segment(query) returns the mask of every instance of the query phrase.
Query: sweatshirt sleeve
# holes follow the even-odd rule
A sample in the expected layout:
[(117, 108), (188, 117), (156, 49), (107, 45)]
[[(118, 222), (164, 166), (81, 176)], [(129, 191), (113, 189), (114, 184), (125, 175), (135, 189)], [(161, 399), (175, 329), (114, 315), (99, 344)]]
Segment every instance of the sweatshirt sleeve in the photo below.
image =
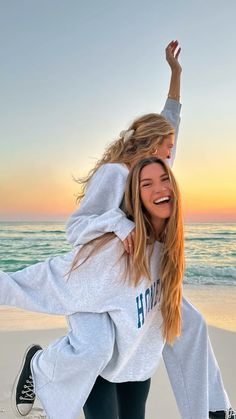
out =
[[(16, 272), (4, 272), (0, 271), (0, 304), (14, 306), (28, 310), (42, 312), (50, 314), (60, 314), (65, 315), (73, 313), (73, 299), (72, 297), (64, 275), (68, 270), (70, 266), (66, 257), (60, 257), (49, 258), (45, 261), (30, 266)], [(68, 301), (72, 299), (71, 309), (69, 309)]]
[(174, 145), (172, 150), (171, 157), (167, 162), (171, 168), (173, 165), (176, 153), (177, 146), (178, 130), (179, 132), (180, 117), (181, 105), (178, 101), (168, 98), (167, 98), (163, 111), (160, 113), (171, 123), (175, 130), (175, 136)]
[(119, 164), (110, 163), (102, 166), (97, 171), (92, 177), (87, 187), (85, 195), (81, 202), (79, 207), (72, 215), (69, 219), (66, 225), (66, 233), (67, 239), (71, 244), (76, 245), (84, 244), (108, 232), (114, 232), (123, 241), (134, 227), (134, 223), (128, 219), (124, 213), (120, 208), (124, 194), (126, 181), (128, 173), (128, 169)]
[(111, 261), (116, 258), (115, 254), (119, 248), (117, 243), (117, 239), (107, 245), (102, 252), (98, 252), (85, 263), (81, 263), (79, 267), (68, 278), (68, 273), (77, 250), (68, 253), (63, 256), (54, 257), (50, 258), (45, 261), (30, 266), (16, 272), (4, 272), (0, 271), (0, 304), (18, 307), (23, 309), (51, 314), (64, 315), (71, 315), (78, 312), (94, 312), (99, 313), (108, 311), (109, 303), (114, 297), (115, 288), (120, 289), (120, 283), (116, 279), (116, 275), (111, 265)]

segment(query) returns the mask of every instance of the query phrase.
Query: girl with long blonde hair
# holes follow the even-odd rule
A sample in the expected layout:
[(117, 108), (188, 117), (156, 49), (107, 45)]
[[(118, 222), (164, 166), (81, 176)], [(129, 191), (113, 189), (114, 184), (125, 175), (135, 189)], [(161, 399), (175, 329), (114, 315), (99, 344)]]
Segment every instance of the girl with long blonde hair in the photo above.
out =
[[(173, 41), (166, 47), (166, 58), (171, 70), (170, 86), (165, 107), (160, 115), (154, 113), (141, 116), (131, 123), (127, 130), (122, 131), (118, 139), (108, 147), (104, 154), (85, 179), (80, 179), (81, 189), (78, 199), (80, 206), (70, 218), (67, 224), (67, 237), (70, 243), (76, 246), (85, 244), (97, 239), (106, 233), (115, 234), (122, 242), (127, 255), (134, 257), (138, 269), (140, 257), (135, 259), (135, 246), (136, 236), (135, 224), (132, 219), (128, 218), (122, 209), (126, 181), (130, 170), (138, 159), (150, 156), (158, 156), (172, 166), (175, 156), (180, 116), (180, 85), (181, 67), (178, 61), (180, 51), (177, 41)], [(219, 370), (208, 337), (206, 324), (200, 313), (183, 297), (181, 306), (182, 316), (181, 335), (170, 344), (168, 338), (163, 350), (163, 357), (180, 412), (182, 418), (203, 419), (214, 418), (214, 411), (221, 411), (222, 415), (229, 409), (230, 403), (223, 386)], [(135, 383), (129, 383), (129, 386), (121, 384), (116, 391), (110, 383), (98, 377), (84, 408), (86, 419), (110, 419), (110, 409), (116, 403), (117, 391), (119, 398), (119, 419), (144, 418), (145, 405), (150, 385), (150, 379)], [(85, 315), (76, 319), (84, 333), (84, 341), (88, 329), (84, 329), (84, 324), (97, 322), (101, 341), (107, 332), (108, 322), (104, 318), (94, 314), (85, 319)], [(166, 319), (173, 314), (171, 310), (165, 313)], [(102, 343), (100, 347), (103, 360), (104, 358)], [(170, 299), (170, 292), (165, 297)], [(29, 410), (31, 405), (29, 396)], [(176, 234), (173, 228), (172, 235)], [(102, 392), (102, 401), (100, 396)]]
[[(84, 179), (80, 179), (81, 191), (78, 197), (79, 207), (69, 219), (66, 228), (67, 240), (75, 246), (85, 243), (100, 236), (104, 233), (113, 232), (122, 242), (127, 253), (132, 255), (134, 247), (135, 231), (135, 224), (122, 212), (122, 204), (126, 180), (131, 167), (139, 158), (154, 155), (164, 159), (172, 167), (176, 153), (177, 139), (180, 120), (180, 85), (181, 67), (178, 61), (180, 51), (177, 41), (170, 43), (166, 49), (166, 57), (171, 69), (171, 78), (167, 101), (161, 115), (155, 114), (148, 114), (136, 119), (126, 130), (121, 132), (120, 137), (109, 146), (95, 166)], [(224, 388), (218, 366), (208, 336), (206, 323), (198, 310), (183, 297), (182, 302), (182, 332), (180, 337), (174, 341), (173, 346), (166, 343), (163, 352), (163, 358), (181, 415), (185, 419), (189, 417), (196, 419), (208, 419), (209, 415), (213, 419), (215, 414), (220, 414), (219, 418), (224, 418), (230, 406), (229, 400)], [(108, 388), (107, 384), (98, 379), (90, 396), (85, 406), (85, 413), (86, 419), (101, 419), (97, 413), (97, 401), (104, 385), (103, 394), (108, 393)], [(150, 380), (139, 385), (137, 398), (145, 403), (149, 390)], [(137, 392), (137, 386), (130, 386), (130, 390), (124, 398), (124, 405), (129, 407), (131, 412), (134, 405), (131, 394)], [(104, 402), (104, 413), (107, 407)], [(190, 363), (185, 364), (188, 358)]]
[[(124, 250), (121, 241), (113, 234), (107, 234), (63, 256), (55, 257), (13, 273), (0, 272), (0, 303), (53, 314), (67, 314), (71, 330), (68, 335), (52, 343), (44, 351), (37, 344), (30, 347), (26, 354), (23, 369), (16, 390), (22, 385), (22, 377), (27, 377), (22, 395), (34, 389), (41, 402), (49, 419), (67, 418), (76, 419), (83, 402), (79, 386), (82, 378), (85, 382), (88, 371), (83, 371), (83, 378), (78, 373), (75, 361), (80, 353), (80, 361), (90, 362), (90, 369), (98, 373), (115, 388), (123, 383), (147, 381), (158, 367), (165, 340), (171, 344), (180, 333), (181, 316), (180, 311), (182, 282), (184, 263), (183, 229), (180, 196), (177, 184), (171, 171), (163, 161), (155, 157), (149, 157), (132, 166), (127, 182), (124, 210), (128, 217), (134, 221), (136, 226), (133, 260), (130, 264), (130, 258)], [(90, 323), (90, 344), (95, 346), (93, 356), (89, 347), (80, 346), (75, 348), (74, 339), (79, 331), (73, 328), (73, 315), (86, 312), (105, 314), (111, 318), (109, 335), (114, 335), (115, 344), (109, 361), (99, 359), (99, 368), (96, 353), (97, 337), (100, 333), (96, 323)], [(23, 399), (19, 399), (18, 414), (25, 416)], [(116, 419), (116, 404), (107, 417)], [(98, 357), (102, 355), (98, 347)], [(104, 340), (103, 345), (108, 345)]]

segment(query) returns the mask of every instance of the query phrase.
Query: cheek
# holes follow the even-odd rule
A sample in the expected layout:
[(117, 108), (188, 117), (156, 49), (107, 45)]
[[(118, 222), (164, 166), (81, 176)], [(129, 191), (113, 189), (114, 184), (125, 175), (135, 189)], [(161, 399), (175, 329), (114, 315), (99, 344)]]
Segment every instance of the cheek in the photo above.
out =
[(159, 158), (165, 158), (167, 153), (167, 148), (165, 144), (163, 144), (158, 147), (158, 151), (157, 153)]
[(145, 199), (144, 192), (141, 190), (143, 189), (141, 189), (139, 194), (141, 203), (143, 205), (145, 205), (144, 201), (145, 203)]
[(142, 191), (141, 191), (140, 195), (141, 201), (143, 206), (147, 209), (150, 204), (150, 192), (148, 190), (144, 190)]
[(147, 192), (146, 194), (145, 190), (143, 190), (140, 192), (140, 196), (142, 204), (145, 206), (145, 204), (147, 200)]

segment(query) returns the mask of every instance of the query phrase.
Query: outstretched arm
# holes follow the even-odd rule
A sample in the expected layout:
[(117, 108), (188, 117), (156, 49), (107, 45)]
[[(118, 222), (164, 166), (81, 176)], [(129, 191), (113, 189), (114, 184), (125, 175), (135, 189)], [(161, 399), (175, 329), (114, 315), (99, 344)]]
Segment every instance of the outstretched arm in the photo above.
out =
[(65, 315), (72, 314), (75, 310), (70, 310), (70, 305), (68, 301), (74, 300), (64, 275), (69, 269), (69, 265), (68, 254), (65, 256), (50, 258), (45, 261), (27, 267), (16, 272), (4, 272), (0, 271), (0, 304), (18, 307), (28, 310), (42, 312), (50, 314), (58, 314)]
[(4, 272), (0, 271), (0, 305), (8, 305), (17, 307), (32, 311), (36, 311), (51, 314), (70, 315), (79, 312), (105, 312), (110, 310), (109, 302), (112, 300), (116, 292), (123, 292), (123, 288), (117, 280), (120, 276), (120, 271), (116, 267), (116, 263), (122, 250), (122, 246), (118, 238), (114, 238), (100, 251), (95, 252), (86, 263), (82, 263), (87, 258), (87, 253), (82, 256), (78, 267), (68, 276), (72, 263), (76, 254), (77, 250), (67, 253), (63, 255), (49, 258), (43, 262), (37, 263), (15, 272)]

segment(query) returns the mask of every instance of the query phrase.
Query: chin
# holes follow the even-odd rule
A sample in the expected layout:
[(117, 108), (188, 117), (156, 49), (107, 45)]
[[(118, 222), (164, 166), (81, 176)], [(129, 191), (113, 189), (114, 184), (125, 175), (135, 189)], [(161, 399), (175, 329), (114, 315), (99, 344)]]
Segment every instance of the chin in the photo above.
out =
[(162, 213), (157, 214), (157, 213), (152, 215), (154, 215), (154, 216), (160, 219), (164, 220), (170, 218), (171, 214), (171, 211), (163, 211)]
[(158, 217), (162, 219), (166, 219), (170, 218), (171, 214), (171, 212), (167, 212), (167, 213), (161, 215)]
[(167, 208), (163, 208), (159, 210), (159, 214), (160, 218), (169, 218), (171, 216), (172, 212), (172, 207), (168, 206)]

